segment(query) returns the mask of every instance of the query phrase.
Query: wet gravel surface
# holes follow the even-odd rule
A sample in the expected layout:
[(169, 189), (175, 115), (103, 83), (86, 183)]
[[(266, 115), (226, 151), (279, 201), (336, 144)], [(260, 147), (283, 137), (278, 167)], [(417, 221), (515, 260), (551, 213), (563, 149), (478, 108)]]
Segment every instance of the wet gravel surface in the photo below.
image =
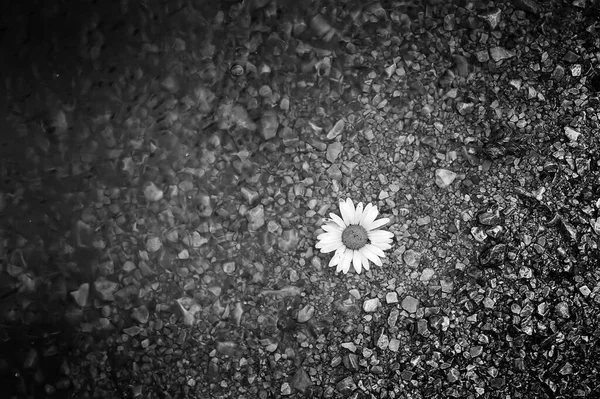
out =
[[(0, 17), (2, 69), (0, 159), (0, 381), (10, 398), (550, 398), (597, 397), (600, 319), (598, 106), (600, 41), (597, 4), (590, 1), (399, 1), (267, 0), (207, 2), (201, 0), (94, 2), (20, 2)], [(314, 246), (326, 217), (346, 198), (376, 204), (396, 238), (382, 265), (362, 274), (337, 274)]]

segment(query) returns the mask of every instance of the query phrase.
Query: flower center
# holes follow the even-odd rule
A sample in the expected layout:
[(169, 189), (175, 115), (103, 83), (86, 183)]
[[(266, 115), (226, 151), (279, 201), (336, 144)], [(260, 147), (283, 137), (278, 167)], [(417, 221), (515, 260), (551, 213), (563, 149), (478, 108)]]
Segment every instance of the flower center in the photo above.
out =
[(361, 248), (367, 244), (368, 240), (368, 235), (366, 230), (362, 226), (358, 225), (351, 225), (346, 227), (342, 234), (342, 243), (348, 248), (352, 250), (357, 250)]

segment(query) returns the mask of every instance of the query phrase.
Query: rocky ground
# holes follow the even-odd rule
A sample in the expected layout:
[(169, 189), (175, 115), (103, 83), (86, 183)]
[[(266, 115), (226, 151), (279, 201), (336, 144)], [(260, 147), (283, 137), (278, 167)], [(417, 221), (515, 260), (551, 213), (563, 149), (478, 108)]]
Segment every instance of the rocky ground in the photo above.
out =
[[(464, 1), (253, 0), (248, 2), (191, 0), (96, 2), (20, 2), (1, 16), (2, 66), (0, 161), (0, 384), (13, 398), (549, 398), (598, 397), (600, 276), (598, 242), (600, 215), (598, 112), (600, 40), (596, 1)], [(324, 220), (346, 198), (377, 204), (395, 238), (384, 264), (363, 274), (336, 275), (314, 246)]]

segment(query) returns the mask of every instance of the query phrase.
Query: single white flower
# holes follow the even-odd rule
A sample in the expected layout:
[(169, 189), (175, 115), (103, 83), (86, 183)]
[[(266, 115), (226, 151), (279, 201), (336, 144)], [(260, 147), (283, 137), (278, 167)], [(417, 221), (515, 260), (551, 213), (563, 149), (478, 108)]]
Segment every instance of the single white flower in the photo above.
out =
[(337, 214), (330, 213), (331, 220), (321, 228), (326, 231), (318, 236), (316, 247), (323, 253), (336, 252), (329, 263), (330, 267), (337, 266), (336, 273), (342, 272), (346, 274), (352, 264), (356, 272), (360, 274), (363, 268), (369, 271), (369, 260), (380, 267), (382, 263), (381, 258), (385, 257), (384, 250), (390, 249), (393, 233), (378, 229), (390, 221), (389, 217), (375, 220), (378, 215), (377, 207), (369, 203), (363, 208), (362, 202), (355, 207), (351, 198), (345, 201), (340, 201), (341, 219)]

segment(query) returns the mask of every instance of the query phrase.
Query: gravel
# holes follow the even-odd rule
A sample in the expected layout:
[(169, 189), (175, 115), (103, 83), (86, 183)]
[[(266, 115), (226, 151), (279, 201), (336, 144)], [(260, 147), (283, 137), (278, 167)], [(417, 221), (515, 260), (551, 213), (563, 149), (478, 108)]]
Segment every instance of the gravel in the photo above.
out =
[[(172, 1), (163, 4), (133, 1), (102, 5), (61, 1), (42, 6), (20, 3), (3, 14), (3, 79), (0, 155), (0, 385), (9, 387), (8, 397), (258, 398), (301, 397), (403, 398), (596, 397), (600, 287), (598, 236), (598, 100), (596, 5), (586, 1), (394, 2), (253, 0), (245, 2)], [(362, 274), (335, 275), (327, 265), (330, 258), (314, 249), (317, 232), (340, 199), (375, 203), (396, 238), (383, 263)], [(48, 30), (26, 34), (27, 26), (43, 26)]]

